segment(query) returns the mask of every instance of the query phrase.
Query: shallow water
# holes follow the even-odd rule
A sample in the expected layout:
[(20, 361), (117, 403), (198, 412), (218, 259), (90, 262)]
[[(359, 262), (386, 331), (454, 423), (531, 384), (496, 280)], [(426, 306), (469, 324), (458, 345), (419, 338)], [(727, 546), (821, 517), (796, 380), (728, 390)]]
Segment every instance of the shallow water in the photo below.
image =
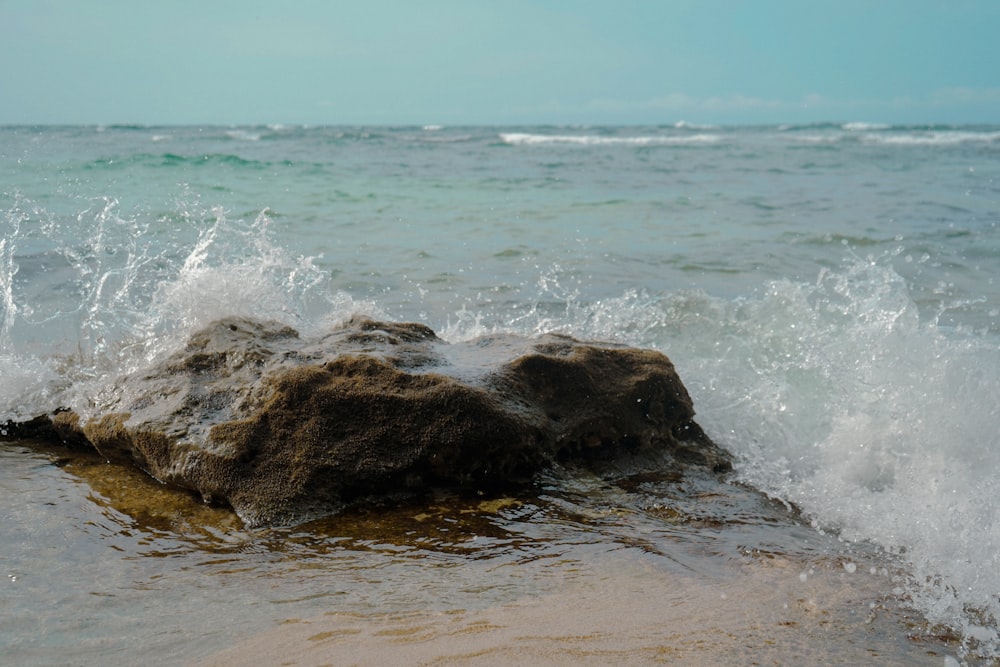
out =
[[(701, 426), (737, 457), (735, 480), (801, 509), (808, 534), (839, 549), (873, 550), (902, 569), (881, 591), (961, 636), (962, 655), (1000, 656), (1000, 504), (995, 471), (1000, 468), (1000, 160), (1000, 132), (996, 126), (885, 126), (835, 123), (803, 126), (719, 127), (338, 128), (318, 127), (0, 127), (0, 422), (70, 405), (85, 414), (114, 388), (119, 374), (139, 371), (179, 347), (193, 330), (227, 314), (274, 318), (311, 336), (354, 314), (427, 323), (449, 342), (500, 331), (528, 335), (551, 331), (654, 348), (669, 355), (692, 396)], [(260, 547), (264, 537), (212, 519), (171, 520), (154, 509), (161, 496), (139, 518), (103, 503), (123, 481), (100, 487), (6, 443), (0, 481), (11, 519), (0, 526), (0, 559), (20, 566), (42, 556), (49, 575), (17, 601), (18, 619), (0, 629), (15, 647), (84, 644), (81, 661), (102, 662), (100, 627), (138, 627), (149, 598), (134, 592), (146, 586), (168, 599), (172, 583), (198, 580), (217, 556), (243, 547), (302, 590), (290, 600), (314, 595), (287, 563), (310, 556)], [(218, 598), (251, 609), (266, 608), (267, 586), (238, 567), (221, 577)], [(379, 549), (368, 550), (416, 607), (454, 592), (443, 584), (412, 594), (420, 577)], [(193, 592), (162, 625), (166, 637), (201, 636), (205, 593)], [(38, 632), (23, 618), (32, 603), (59, 610)], [(535, 521), (520, 522), (517, 530), (535, 531), (560, 504), (544, 501)], [(417, 546), (418, 562), (448, 562), (448, 552)], [(774, 540), (797, 562), (798, 536)], [(90, 560), (60, 562), (66, 541)], [(647, 529), (644, 521), (616, 524), (617, 535)], [(348, 530), (315, 528), (317, 544)], [(99, 595), (70, 593), (92, 580)]]
[[(40, 452), (8, 446), (0, 454), (7, 475), (2, 495), (13, 539), (5, 548), (4, 654), (15, 664), (131, 664), (153, 654), (164, 664), (186, 664), (287, 622), (333, 615), (392, 633), (399, 619), (440, 627), (443, 619), (511, 624), (511, 605), (549, 604), (556, 617), (571, 613), (585, 592), (602, 600), (609, 618), (651, 614), (663, 600), (645, 590), (671, 591), (668, 606), (737, 607), (736, 617), (759, 615), (758, 604), (782, 605), (748, 642), (749, 649), (765, 651), (772, 633), (802, 623), (820, 608), (859, 642), (893, 662), (954, 652), (917, 617), (906, 618), (887, 589), (899, 577), (898, 566), (873, 550), (816, 533), (785, 506), (743, 486), (721, 483), (711, 475), (666, 476), (636, 463), (597, 475), (580, 470), (553, 471), (531, 488), (510, 496), (469, 498), (443, 495), (356, 511), (294, 527), (245, 531), (230, 510), (205, 506), (187, 494), (165, 488), (141, 474), (73, 450)], [(654, 625), (618, 638), (619, 650), (634, 652), (654, 640), (682, 652), (685, 642), (658, 636)], [(843, 636), (829, 636), (822, 652), (844, 651)], [(46, 507), (43, 520), (23, 521), (24, 509)], [(769, 572), (758, 592), (741, 579)], [(557, 636), (573, 628), (569, 619), (549, 629)], [(444, 659), (456, 646), (444, 641), (436, 658)], [(873, 634), (861, 619), (880, 617)]]

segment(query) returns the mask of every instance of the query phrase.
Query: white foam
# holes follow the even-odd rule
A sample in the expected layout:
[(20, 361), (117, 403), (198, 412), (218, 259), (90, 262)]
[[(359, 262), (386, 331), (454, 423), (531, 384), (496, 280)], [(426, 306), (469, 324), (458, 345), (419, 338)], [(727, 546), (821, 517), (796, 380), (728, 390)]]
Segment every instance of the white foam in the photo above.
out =
[(851, 122), (841, 125), (842, 129), (849, 131), (874, 131), (890, 129), (892, 126), (887, 124), (864, 122)]
[(689, 122), (684, 120), (680, 120), (675, 123), (673, 127), (676, 129), (705, 130), (710, 130), (717, 129), (717, 126), (705, 124), (700, 124)]
[(786, 138), (794, 142), (809, 144), (830, 144), (835, 143), (841, 140), (843, 135), (839, 133), (832, 134), (798, 134), (790, 135)]
[(704, 144), (715, 143), (719, 141), (719, 136), (711, 134), (681, 135), (677, 136), (668, 135), (636, 136), (629, 137), (588, 135), (552, 135), (521, 133), (500, 133), (500, 138), (504, 143), (515, 145), (567, 144), (589, 146), (613, 146), (618, 145), (633, 146)]
[(969, 143), (980, 143), (987, 144), (1000, 143), (1000, 132), (939, 131), (931, 131), (927, 132), (887, 133), (866, 134), (861, 137), (865, 143), (907, 146), (950, 145)]

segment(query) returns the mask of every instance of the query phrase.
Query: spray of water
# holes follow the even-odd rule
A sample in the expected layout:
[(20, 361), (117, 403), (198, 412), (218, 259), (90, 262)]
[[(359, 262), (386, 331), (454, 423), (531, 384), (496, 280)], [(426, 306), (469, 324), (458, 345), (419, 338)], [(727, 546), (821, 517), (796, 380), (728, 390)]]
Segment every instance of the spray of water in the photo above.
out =
[(672, 357), (699, 410), (699, 423), (738, 457), (739, 479), (801, 509), (817, 530), (879, 545), (901, 571), (895, 592), (933, 622), (959, 631), (968, 650), (987, 657), (1000, 655), (1000, 485), (994, 472), (1000, 468), (1000, 339), (990, 331), (948, 326), (947, 312), (957, 305), (943, 300), (936, 312), (921, 313), (904, 279), (891, 267), (895, 252), (874, 258), (848, 254), (841, 268), (820, 270), (814, 282), (775, 281), (752, 296), (727, 301), (694, 290), (657, 294), (634, 289), (612, 299), (583, 302), (568, 273), (553, 265), (538, 281), (538, 298), (512, 314), (462, 308), (449, 322), (447, 337), (463, 338), (499, 330), (529, 334), (555, 329), (584, 338), (608, 339), (660, 349)]
[[(696, 291), (656, 295), (632, 290), (617, 298), (582, 304), (550, 277), (544, 286), (568, 298), (555, 318), (562, 329), (581, 337), (610, 338), (663, 350), (673, 358), (699, 409), (699, 420), (714, 438), (737, 454), (739, 478), (771, 495), (797, 505), (820, 531), (833, 531), (845, 540), (874, 542), (907, 571), (896, 592), (932, 621), (960, 631), (967, 649), (988, 657), (1000, 654), (1000, 502), (998, 424), (1000, 420), (1000, 339), (990, 332), (945, 326), (945, 313), (955, 305), (943, 301), (938, 312), (922, 316), (903, 278), (892, 269), (891, 254), (881, 257), (849, 256), (838, 270), (821, 270), (813, 283), (776, 281), (754, 296), (726, 301)], [(525, 333), (552, 325), (553, 311), (535, 304), (515, 322)]]
[(293, 256), (271, 238), (272, 219), (267, 209), (250, 218), (235, 217), (221, 207), (205, 207), (187, 192), (172, 211), (158, 215), (123, 212), (117, 199), (98, 198), (72, 216), (57, 218), (19, 197), (7, 212), (0, 254), (0, 357), (6, 366), (5, 389), (0, 390), (0, 419), (19, 419), (66, 404), (82, 411), (104, 392), (112, 389), (116, 377), (147, 367), (182, 345), (192, 331), (224, 316), (240, 316), (277, 320), (309, 333), (358, 311), (377, 313), (378, 308), (330, 289), (329, 275), (311, 257)]

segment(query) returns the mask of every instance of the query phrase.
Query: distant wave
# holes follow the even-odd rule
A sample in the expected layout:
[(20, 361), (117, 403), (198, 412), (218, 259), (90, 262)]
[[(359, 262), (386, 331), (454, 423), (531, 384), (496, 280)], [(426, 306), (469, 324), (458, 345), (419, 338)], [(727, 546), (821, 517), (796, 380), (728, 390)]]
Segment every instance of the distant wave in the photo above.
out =
[(864, 122), (850, 122), (842, 125), (841, 128), (848, 131), (875, 131), (891, 129), (892, 126), (887, 124)]
[(847, 123), (840, 126), (819, 126), (790, 128), (786, 127), (777, 128), (783, 133), (793, 129), (799, 130), (808, 129), (808, 133), (791, 132), (787, 136), (789, 140), (799, 143), (814, 144), (832, 144), (842, 142), (858, 142), (875, 145), (914, 146), (952, 145), (973, 143), (992, 144), (1000, 143), (1000, 131), (981, 131), (945, 128), (937, 129), (919, 129), (912, 126), (897, 126), (868, 123)]
[(843, 135), (835, 134), (798, 134), (796, 135), (791, 135), (787, 138), (793, 142), (807, 144), (833, 144), (843, 139)]
[(500, 133), (500, 138), (504, 143), (515, 145), (570, 144), (583, 145), (616, 145), (639, 146), (662, 145), (707, 144), (716, 143), (719, 139), (718, 135), (701, 134), (678, 136), (646, 136), (620, 137), (589, 135), (551, 135), (520, 133)]
[(717, 126), (705, 124), (698, 124), (683, 120), (676, 122), (673, 127), (676, 129), (707, 130), (717, 129)]
[(234, 129), (225, 131), (225, 136), (230, 139), (242, 141), (259, 141), (262, 135), (258, 132), (254, 132), (242, 129)]
[(414, 138), (415, 141), (431, 144), (461, 143), (475, 140), (477, 136), (470, 134), (459, 134), (455, 135), (441, 134), (436, 132), (432, 133), (428, 132)]
[(931, 132), (881, 133), (865, 134), (862, 139), (865, 143), (897, 145), (950, 145), (966, 143), (984, 143), (989, 144), (1000, 143), (1000, 132), (939, 131)]
[(83, 165), (84, 169), (91, 170), (120, 169), (138, 165), (149, 167), (228, 165), (246, 168), (259, 169), (266, 168), (275, 164), (292, 164), (286, 160), (280, 163), (242, 158), (238, 155), (228, 154), (181, 155), (168, 152), (163, 153), (141, 153), (132, 155), (111, 157), (98, 159)]
[(795, 124), (784, 124), (778, 125), (776, 129), (780, 132), (814, 131), (819, 130), (844, 129), (842, 124), (837, 124), (826, 122), (819, 122), (815, 123)]

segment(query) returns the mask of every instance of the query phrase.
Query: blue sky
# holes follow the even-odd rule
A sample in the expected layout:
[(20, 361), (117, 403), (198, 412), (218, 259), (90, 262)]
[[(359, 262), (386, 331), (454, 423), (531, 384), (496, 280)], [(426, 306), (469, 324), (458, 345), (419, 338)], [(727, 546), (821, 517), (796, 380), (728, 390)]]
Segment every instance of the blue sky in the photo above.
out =
[(173, 0), (161, 3), (130, 0), (0, 0), (0, 123), (138, 123), (470, 124), (735, 123), (858, 121), (899, 123), (960, 122), (1000, 123), (1000, 2), (993, 0), (445, 0)]

